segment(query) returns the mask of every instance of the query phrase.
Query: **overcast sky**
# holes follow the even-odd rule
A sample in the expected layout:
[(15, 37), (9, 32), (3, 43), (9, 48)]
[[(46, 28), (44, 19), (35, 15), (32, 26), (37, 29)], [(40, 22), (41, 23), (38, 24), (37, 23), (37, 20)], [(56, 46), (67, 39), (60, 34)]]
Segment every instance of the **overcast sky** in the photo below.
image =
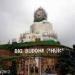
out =
[(18, 39), (20, 35), (20, 33), (27, 32), (31, 31), (30, 30), (30, 25), (34, 23), (33, 22), (34, 16), (33, 18), (34, 12), (35, 10), (40, 7), (43, 7), (46, 11), (48, 15), (48, 21), (50, 21), (53, 25), (54, 29), (58, 36), (59, 41), (63, 44), (71, 47), (75, 42), (75, 0), (0, 0), (0, 42), (2, 43), (6, 43), (9, 41), (7, 40), (12, 40), (14, 38)]

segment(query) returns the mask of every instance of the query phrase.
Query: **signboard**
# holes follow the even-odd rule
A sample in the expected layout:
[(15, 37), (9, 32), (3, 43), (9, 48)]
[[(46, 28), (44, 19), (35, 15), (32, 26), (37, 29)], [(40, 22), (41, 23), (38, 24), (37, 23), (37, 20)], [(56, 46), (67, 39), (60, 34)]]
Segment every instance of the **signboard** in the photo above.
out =
[(1, 73), (6, 74), (10, 74), (10, 70), (0, 70), (0, 74), (3, 74)]
[(63, 51), (65, 49), (63, 48), (26, 48), (24, 49), (14, 49), (14, 53), (26, 53), (24, 54), (32, 53), (36, 53), (34, 54), (41, 53), (59, 53)]

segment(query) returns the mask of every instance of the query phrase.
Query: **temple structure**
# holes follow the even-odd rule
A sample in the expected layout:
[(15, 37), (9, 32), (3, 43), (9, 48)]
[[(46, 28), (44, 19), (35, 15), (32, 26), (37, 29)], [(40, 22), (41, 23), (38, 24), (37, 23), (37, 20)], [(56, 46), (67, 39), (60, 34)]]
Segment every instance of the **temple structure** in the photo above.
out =
[(47, 20), (47, 15), (44, 9), (43, 8), (39, 8), (35, 11), (34, 16), (34, 22), (31, 26), (30, 29), (30, 33), (25, 33), (21, 34), (20, 38), (20, 42), (26, 42), (39, 40), (42, 41), (48, 40), (52, 40), (56, 42), (58, 41), (57, 38), (57, 36), (53, 29), (53, 25), (49, 22)]
[(58, 39), (57, 35), (53, 29), (53, 25), (49, 22), (47, 20), (47, 15), (44, 9), (43, 8), (39, 8), (35, 11), (34, 15), (34, 19), (33, 23), (30, 28), (30, 32), (28, 33), (26, 33), (26, 32), (20, 35), (19, 42), (13, 41), (12, 44), (6, 44), (0, 45), (0, 71), (1, 75), (5, 74), (10, 75), (39, 75), (54, 74), (56, 75), (57, 73), (56, 68), (55, 70), (55, 65), (60, 62), (56, 61), (58, 60), (57, 55), (58, 57), (59, 53), (65, 50), (70, 50), (71, 48), (61, 45)]

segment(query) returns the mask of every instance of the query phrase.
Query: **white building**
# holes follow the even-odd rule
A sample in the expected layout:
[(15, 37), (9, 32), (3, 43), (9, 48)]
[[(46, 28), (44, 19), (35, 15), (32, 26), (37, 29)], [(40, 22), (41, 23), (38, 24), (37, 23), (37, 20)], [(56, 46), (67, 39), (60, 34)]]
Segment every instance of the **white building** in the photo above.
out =
[(34, 16), (34, 22), (31, 26), (30, 29), (30, 33), (24, 33), (20, 35), (19, 43), (20, 42), (27, 42), (39, 40), (41, 41), (50, 40), (58, 41), (57, 38), (57, 36), (53, 29), (53, 27), (51, 23), (47, 21), (47, 15), (44, 9), (43, 8), (39, 8), (35, 11)]

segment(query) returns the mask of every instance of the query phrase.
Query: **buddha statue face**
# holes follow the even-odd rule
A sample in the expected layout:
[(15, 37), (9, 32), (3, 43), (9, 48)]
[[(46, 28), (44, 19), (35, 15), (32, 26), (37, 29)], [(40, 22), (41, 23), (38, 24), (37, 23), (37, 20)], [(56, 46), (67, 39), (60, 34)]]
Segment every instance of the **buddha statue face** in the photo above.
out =
[(36, 22), (40, 21), (48, 19), (47, 18), (47, 16), (44, 10), (45, 9), (40, 8), (37, 10), (36, 11), (34, 15), (34, 21)]

